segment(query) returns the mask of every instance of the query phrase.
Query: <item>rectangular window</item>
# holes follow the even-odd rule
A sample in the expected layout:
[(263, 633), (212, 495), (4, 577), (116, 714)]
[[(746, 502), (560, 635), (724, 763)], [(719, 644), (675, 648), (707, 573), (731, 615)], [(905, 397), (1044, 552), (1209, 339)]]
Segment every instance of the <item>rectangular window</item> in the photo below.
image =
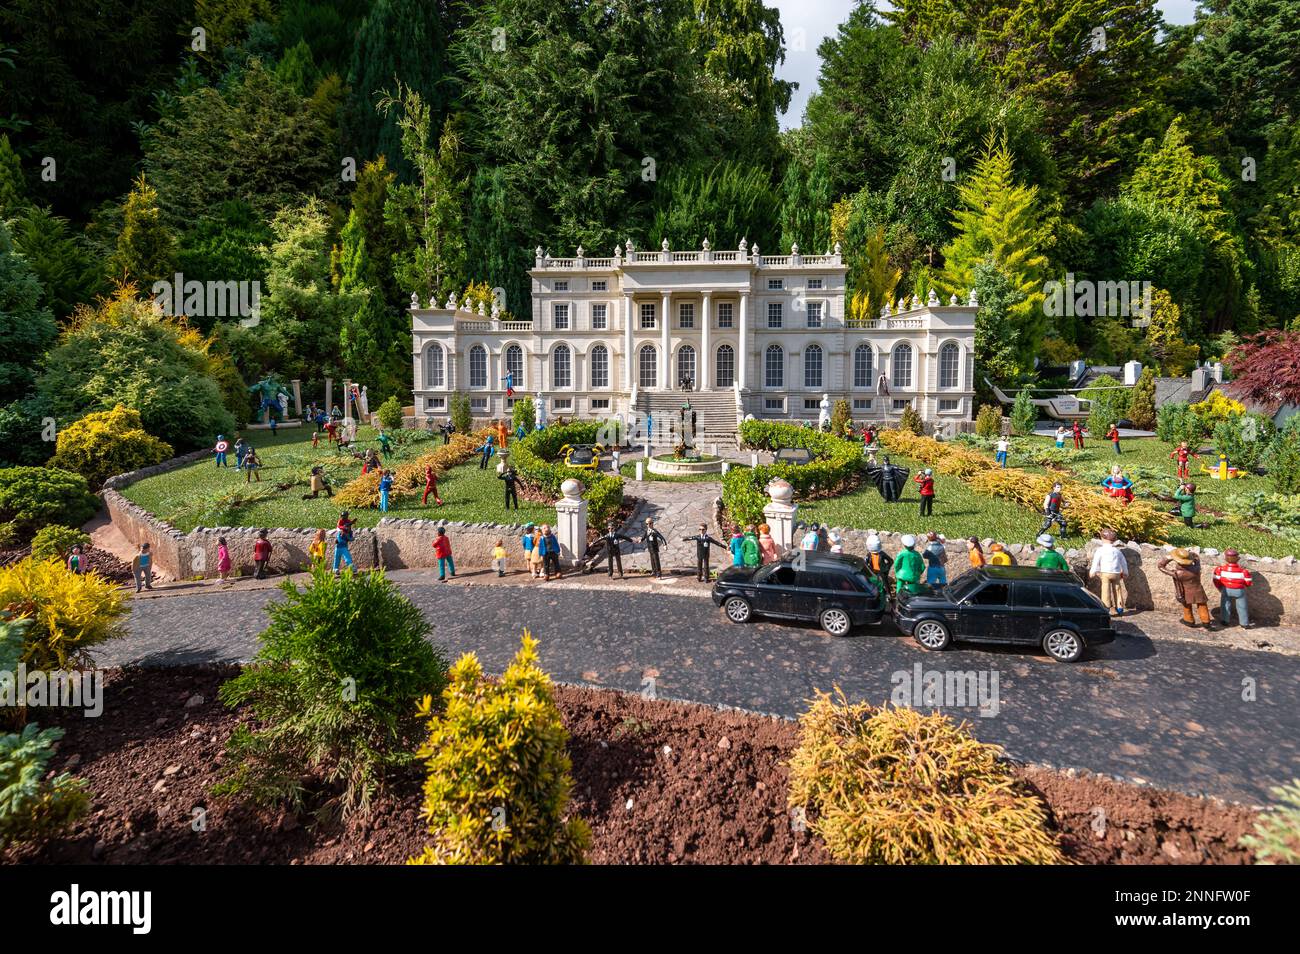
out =
[(489, 398), (471, 398), (471, 410), (477, 412), (487, 412), (489, 404)]
[(569, 327), (569, 304), (553, 304), (553, 328), (556, 330), (567, 330)]
[(807, 328), (821, 328), (823, 324), (822, 319), (822, 314), (823, 302), (807, 302)]
[(892, 403), (893, 410), (897, 411), (901, 411), (911, 406), (911, 401), (908, 399), (894, 399)]
[(520, 398), (514, 397), (506, 398), (504, 402), (504, 406), (506, 411), (512, 410), (519, 399)]
[(607, 290), (607, 280), (593, 280), (592, 283), (591, 290), (595, 292), (603, 292)]
[(573, 401), (569, 398), (555, 398), (552, 403), (553, 409), (557, 411), (571, 411), (573, 406)]
[(609, 351), (603, 346), (595, 346), (590, 353), (590, 376), (592, 389), (609, 387)]
[(445, 398), (426, 398), (426, 408), (430, 410), (440, 410), (445, 408)]
[(858, 411), (869, 411), (872, 407), (872, 399), (859, 399), (861, 398), (853, 400), (853, 410)]
[(781, 302), (769, 302), (767, 306), (767, 327), (770, 329), (779, 329), (783, 327), (783, 307)]
[(785, 407), (785, 401), (781, 398), (765, 398), (764, 403), (764, 407), (765, 411), (774, 412), (783, 412)]
[(938, 406), (939, 412), (957, 412), (960, 408), (960, 399), (940, 399)]
[(555, 280), (553, 290), (557, 292), (565, 292), (569, 291), (569, 284), (568, 280)]
[(821, 290), (823, 287), (823, 280), (820, 278), (809, 278), (807, 281), (807, 290)]
[(592, 304), (592, 330), (605, 330), (608, 326), (608, 306), (605, 304)]
[(729, 328), (733, 327), (733, 303), (729, 302), (722, 302), (717, 305), (717, 324), (718, 328)]
[(815, 398), (813, 399), (804, 399), (804, 410), (816, 412), (820, 410), (820, 400)]
[(783, 279), (767, 279), (767, 290), (772, 291), (778, 291), (783, 290), (784, 286), (783, 283)]
[(608, 411), (611, 405), (609, 399), (591, 399), (590, 406), (593, 411)]
[(642, 303), (640, 306), (640, 329), (654, 329), (656, 325), (655, 303)]
[(679, 303), (679, 315), (678, 326), (682, 329), (690, 329), (694, 328), (694, 303)]

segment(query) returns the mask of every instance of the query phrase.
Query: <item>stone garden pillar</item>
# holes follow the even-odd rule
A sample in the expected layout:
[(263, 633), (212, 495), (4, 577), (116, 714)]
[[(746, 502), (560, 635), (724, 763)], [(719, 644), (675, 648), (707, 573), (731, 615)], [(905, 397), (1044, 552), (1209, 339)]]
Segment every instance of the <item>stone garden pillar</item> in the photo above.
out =
[(327, 416), (331, 413), (333, 406), (332, 399), (333, 381), (332, 377), (327, 376), (325, 379), (325, 397), (324, 412)]
[(584, 557), (587, 547), (587, 518), (588, 502), (581, 496), (585, 488), (581, 482), (573, 478), (568, 478), (561, 485), (562, 497), (555, 505), (557, 516), (556, 534), (561, 548), (560, 558), (563, 565), (573, 566)]
[(303, 415), (303, 411), (301, 395), (301, 383), (300, 379), (292, 379), (291, 382), (296, 416), (301, 419)]
[(764, 508), (763, 513), (778, 552), (782, 552), (793, 547), (793, 530), (798, 507), (793, 502), (793, 486), (787, 481), (781, 478), (774, 478), (765, 488), (771, 500)]

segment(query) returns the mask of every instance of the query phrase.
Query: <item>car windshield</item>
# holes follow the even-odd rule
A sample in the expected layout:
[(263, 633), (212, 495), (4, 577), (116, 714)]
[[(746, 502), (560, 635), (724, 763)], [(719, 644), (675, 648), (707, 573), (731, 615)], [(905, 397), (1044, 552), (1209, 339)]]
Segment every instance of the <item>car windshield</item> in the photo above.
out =
[(762, 568), (756, 572), (753, 578), (754, 582), (776, 585), (791, 585), (795, 583), (796, 574), (794, 568), (786, 563), (775, 563)]
[(954, 602), (961, 602), (971, 595), (981, 582), (975, 574), (968, 573), (949, 584), (944, 591), (947, 598)]

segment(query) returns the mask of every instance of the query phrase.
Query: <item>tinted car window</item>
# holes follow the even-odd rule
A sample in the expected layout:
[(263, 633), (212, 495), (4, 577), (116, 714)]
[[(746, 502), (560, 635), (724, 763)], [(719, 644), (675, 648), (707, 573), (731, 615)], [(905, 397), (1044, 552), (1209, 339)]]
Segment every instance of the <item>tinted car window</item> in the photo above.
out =
[(948, 595), (954, 602), (960, 602), (966, 599), (979, 583), (979, 577), (973, 574), (967, 574), (959, 578), (948, 586)]
[(1023, 583), (1017, 582), (1013, 590), (1015, 606), (1029, 608), (1038, 608), (1053, 605), (1044, 601), (1043, 588), (1041, 584), (1033, 583)]
[(1094, 601), (1089, 594), (1079, 589), (1070, 587), (1055, 587), (1049, 590), (1056, 606), (1063, 609), (1096, 609), (1099, 604)]
[(1009, 596), (1009, 585), (1005, 583), (989, 583), (973, 595), (969, 602), (973, 605), (998, 605), (1003, 606), (1007, 605)]
[(769, 584), (790, 586), (795, 584), (796, 576), (796, 572), (793, 567), (785, 564), (779, 565), (762, 579), (762, 582)]

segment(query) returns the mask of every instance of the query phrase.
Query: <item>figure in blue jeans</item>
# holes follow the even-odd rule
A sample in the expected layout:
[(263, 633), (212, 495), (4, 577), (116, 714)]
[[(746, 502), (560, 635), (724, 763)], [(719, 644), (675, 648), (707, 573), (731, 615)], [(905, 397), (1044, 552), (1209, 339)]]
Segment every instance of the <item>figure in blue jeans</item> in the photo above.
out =
[(335, 536), (335, 546), (333, 562), (333, 572), (338, 575), (341, 562), (346, 564), (347, 568), (354, 569), (353, 561), (350, 551), (350, 540), (351, 534), (337, 529), (333, 532)]

